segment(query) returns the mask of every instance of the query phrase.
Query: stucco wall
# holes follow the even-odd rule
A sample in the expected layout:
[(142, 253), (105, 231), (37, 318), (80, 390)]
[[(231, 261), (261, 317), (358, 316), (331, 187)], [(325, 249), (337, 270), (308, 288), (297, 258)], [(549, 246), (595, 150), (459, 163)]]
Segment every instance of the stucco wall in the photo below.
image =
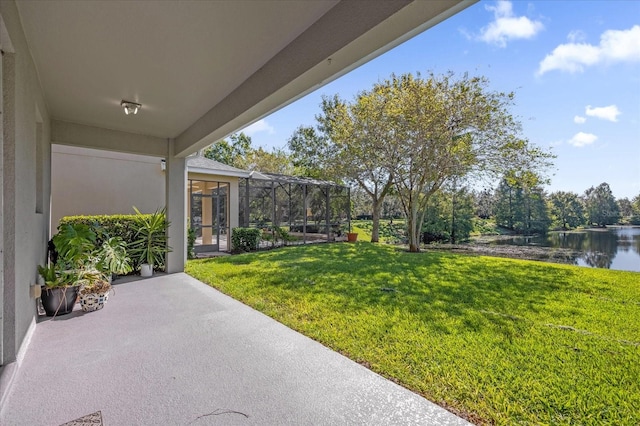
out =
[(165, 206), (165, 177), (161, 167), (160, 158), (154, 157), (59, 145), (53, 144), (52, 149), (52, 206), (51, 225), (54, 233), (61, 217), (72, 215), (119, 214), (134, 214), (133, 205), (146, 214)]
[[(51, 229), (54, 234), (61, 217), (72, 215), (115, 214), (133, 214), (133, 205), (144, 212), (152, 212), (165, 206), (166, 188), (165, 172), (161, 170), (159, 157), (129, 154), (53, 144), (52, 149)], [(188, 172), (188, 179), (225, 182), (230, 183), (229, 204), (229, 223), (231, 228), (237, 227), (239, 211), (238, 177)]]
[(2, 281), (0, 287), (3, 293), (2, 302), (2, 361), (4, 365), (15, 361), (29, 328), (35, 323), (36, 308), (35, 299), (30, 297), (30, 285), (37, 282), (37, 266), (45, 261), (48, 230), (50, 183), (50, 131), (49, 118), (37, 75), (14, 2), (0, 1), (0, 14), (3, 24), (1, 38), (4, 54), (2, 58), (3, 123), (2, 160)]

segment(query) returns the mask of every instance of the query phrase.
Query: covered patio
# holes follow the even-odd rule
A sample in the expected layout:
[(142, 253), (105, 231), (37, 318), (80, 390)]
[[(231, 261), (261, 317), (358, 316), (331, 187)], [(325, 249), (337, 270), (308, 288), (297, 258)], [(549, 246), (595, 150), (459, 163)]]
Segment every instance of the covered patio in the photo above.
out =
[(12, 390), (1, 411), (0, 424), (8, 426), (29, 425), (60, 425), (92, 414), (96, 425), (326, 425), (349, 424), (374, 425), (463, 425), (468, 423), (440, 407), (378, 375), (356, 363), (183, 273), (117, 283), (104, 310), (84, 314), (78, 307), (70, 315), (44, 319), (38, 324)]
[[(27, 1), (4, 0), (0, 2), (0, 82), (2, 94), (0, 169), (0, 401), (3, 424), (56, 424), (107, 407), (112, 424), (135, 424), (137, 416), (167, 416), (162, 424), (186, 424), (207, 411), (204, 402), (219, 400), (230, 406), (224, 390), (240, 381), (245, 389), (258, 389), (237, 411), (249, 410), (251, 405), (268, 413), (268, 400), (261, 399), (261, 392), (278, 385), (261, 369), (251, 370), (251, 359), (233, 368), (247, 368), (247, 375), (232, 374), (221, 389), (215, 389), (215, 367), (232, 372), (226, 365), (202, 363), (210, 351), (251, 341), (255, 351), (276, 351), (262, 340), (245, 340), (218, 330), (206, 340), (181, 340), (180, 334), (210, 333), (209, 321), (224, 321), (227, 313), (214, 303), (200, 307), (183, 294), (190, 281), (181, 274), (186, 263), (187, 195), (187, 156), (262, 118), (473, 4), (476, 0), (422, 0), (214, 1)], [(168, 243), (174, 250), (167, 255), (166, 270), (177, 275), (158, 278), (156, 290), (172, 301), (159, 309), (144, 304), (150, 295), (143, 290), (153, 281), (120, 286), (123, 300), (103, 312), (38, 323), (37, 302), (40, 286), (37, 267), (46, 263), (47, 243), (51, 237), (52, 145), (78, 147), (165, 159), (165, 204), (169, 222)], [(299, 414), (332, 416), (327, 404), (346, 404), (328, 392), (319, 395), (311, 388), (288, 386), (279, 390), (298, 402), (280, 410), (295, 420), (306, 394), (324, 397)], [(172, 393), (168, 389), (182, 377), (216, 390), (214, 394)], [(299, 357), (284, 350), (285, 356), (270, 360), (269, 367), (288, 366)], [(89, 351), (79, 337), (91, 338), (98, 333), (108, 338)], [(321, 358), (309, 357), (313, 364), (297, 361), (318, 374), (325, 373)], [(74, 360), (72, 372), (62, 373), (61, 361)], [(57, 413), (68, 406), (71, 413), (48, 418), (43, 412)], [(192, 384), (185, 381), (175, 386), (186, 392)], [(87, 373), (78, 373), (79, 364), (94, 368)], [(181, 357), (171, 357), (166, 348), (176, 351)], [(157, 374), (178, 369), (171, 377)], [(302, 416), (299, 423), (317, 423)], [(262, 419), (253, 410), (250, 419)], [(166, 362), (156, 354), (168, 354)], [(158, 309), (151, 317), (144, 313)]]

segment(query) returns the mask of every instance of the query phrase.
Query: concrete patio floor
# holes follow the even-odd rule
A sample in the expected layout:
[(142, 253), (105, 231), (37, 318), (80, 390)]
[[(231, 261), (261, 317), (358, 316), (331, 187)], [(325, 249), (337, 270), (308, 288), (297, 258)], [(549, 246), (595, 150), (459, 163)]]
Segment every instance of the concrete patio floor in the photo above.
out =
[(89, 314), (77, 310), (68, 315), (42, 320), (37, 326), (0, 416), (0, 425), (59, 425), (99, 411), (104, 425), (340, 425), (346, 424), (381, 425), (409, 424), (424, 425), (463, 425), (467, 422), (421, 397), (387, 380), (356, 363), (182, 273), (116, 284), (106, 308)]

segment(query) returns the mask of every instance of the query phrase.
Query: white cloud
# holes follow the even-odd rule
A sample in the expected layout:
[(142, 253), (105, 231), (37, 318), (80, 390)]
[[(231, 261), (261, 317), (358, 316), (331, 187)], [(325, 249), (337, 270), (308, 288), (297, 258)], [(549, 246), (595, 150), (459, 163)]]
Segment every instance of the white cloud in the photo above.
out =
[(537, 74), (541, 75), (548, 71), (557, 70), (566, 71), (572, 73), (583, 72), (586, 67), (601, 63), (629, 62), (640, 61), (640, 25), (635, 25), (630, 30), (607, 30), (601, 35), (599, 45), (595, 46), (590, 44), (581, 42), (575, 31), (569, 34), (570, 43), (559, 45), (540, 62)]
[(487, 26), (481, 29), (479, 39), (490, 44), (495, 44), (501, 47), (506, 47), (507, 41), (514, 39), (529, 39), (533, 37), (542, 30), (544, 29), (544, 25), (539, 21), (535, 21), (523, 16), (518, 17), (514, 16), (512, 5), (511, 1), (504, 1), (502, 0), (497, 2), (495, 6), (485, 6), (486, 9), (494, 13), (494, 20)]
[(586, 122), (586, 118), (581, 116), (575, 116), (574, 118), (574, 122), (580, 124), (584, 123)]
[(274, 134), (275, 130), (264, 118), (255, 122), (242, 130), (242, 132), (249, 136), (253, 135), (260, 132), (266, 132), (269, 134)]
[(586, 115), (606, 120), (614, 122), (617, 122), (617, 116), (621, 114), (619, 110), (616, 105), (612, 105), (604, 107), (598, 107), (592, 108), (589, 104), (584, 111)]
[(568, 143), (576, 147), (581, 147), (592, 144), (597, 140), (597, 136), (589, 133), (579, 132), (570, 139)]

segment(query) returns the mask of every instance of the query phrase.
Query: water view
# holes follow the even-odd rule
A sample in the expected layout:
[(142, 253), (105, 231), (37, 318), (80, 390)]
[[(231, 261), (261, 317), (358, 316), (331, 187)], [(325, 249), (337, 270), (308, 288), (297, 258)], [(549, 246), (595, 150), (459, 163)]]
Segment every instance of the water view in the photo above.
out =
[(574, 259), (574, 265), (581, 266), (640, 272), (640, 227), (618, 227), (613, 228), (566, 232), (550, 232), (546, 236), (524, 237), (518, 237), (497, 241), (493, 244), (529, 245), (546, 247), (570, 249), (579, 252)]

